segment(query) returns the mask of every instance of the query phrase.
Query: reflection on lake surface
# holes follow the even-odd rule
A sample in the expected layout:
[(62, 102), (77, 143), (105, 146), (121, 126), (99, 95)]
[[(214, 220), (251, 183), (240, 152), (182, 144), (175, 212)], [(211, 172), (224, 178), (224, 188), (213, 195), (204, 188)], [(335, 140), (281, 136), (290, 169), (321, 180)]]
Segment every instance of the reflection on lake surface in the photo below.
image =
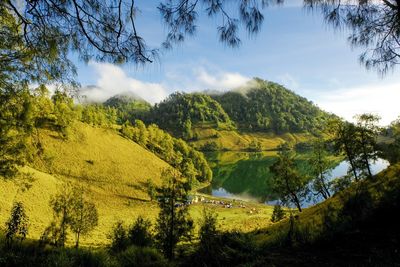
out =
[[(201, 192), (215, 196), (243, 200), (253, 200), (261, 202), (266, 202), (273, 204), (276, 199), (271, 189), (271, 185), (272, 175), (269, 171), (269, 167), (275, 162), (277, 153), (275, 152), (262, 152), (258, 153), (250, 152), (216, 152), (212, 153), (207, 153), (206, 156), (213, 171), (213, 180), (210, 186), (202, 189)], [(332, 157), (332, 165), (334, 168), (330, 175), (330, 179), (342, 176), (346, 174), (349, 167), (348, 163), (337, 158)], [(307, 175), (307, 154), (298, 154), (296, 157), (296, 163), (300, 173)], [(386, 168), (390, 164), (385, 160), (379, 159), (371, 165), (373, 174), (375, 174)], [(315, 199), (302, 204), (308, 206), (322, 200)]]

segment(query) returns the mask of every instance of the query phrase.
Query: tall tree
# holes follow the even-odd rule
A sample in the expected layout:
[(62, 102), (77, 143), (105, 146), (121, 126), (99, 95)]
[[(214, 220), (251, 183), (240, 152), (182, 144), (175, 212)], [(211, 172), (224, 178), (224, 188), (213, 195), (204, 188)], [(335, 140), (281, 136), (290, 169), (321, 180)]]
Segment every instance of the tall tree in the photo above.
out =
[(73, 204), (73, 208), (71, 212), (71, 218), (69, 224), (72, 231), (75, 235), (75, 247), (78, 248), (81, 235), (86, 235), (90, 232), (97, 226), (98, 222), (98, 214), (97, 209), (94, 203), (90, 202), (84, 198), (84, 193), (82, 188), (76, 191), (75, 196), (75, 203)]
[(182, 178), (178, 172), (172, 169), (167, 169), (162, 173), (163, 181), (163, 185), (158, 190), (158, 195), (157, 197), (160, 210), (156, 226), (156, 233), (155, 237), (165, 256), (169, 259), (174, 259), (174, 251), (177, 244), (182, 240), (190, 238), (193, 227), (193, 220), (189, 217), (186, 203), (188, 199), (187, 188), (185, 179)]
[(56, 91), (52, 97), (54, 108), (55, 123), (56, 129), (60, 132), (63, 137), (68, 137), (69, 127), (75, 118), (74, 106), (73, 99), (69, 96), (68, 96), (67, 92)]
[(21, 241), (26, 238), (26, 236), (28, 232), (28, 224), (29, 220), (27, 215), (26, 214), (25, 209), (22, 203), (20, 202), (15, 202), (12, 208), (9, 220), (6, 223), (6, 229), (5, 234), (8, 246), (9, 244), (10, 246), (15, 237), (19, 238)]
[(350, 166), (349, 172), (351, 172), (356, 182), (359, 178), (358, 172), (357, 157), (359, 148), (357, 142), (355, 142), (356, 138), (356, 129), (355, 125), (338, 119), (332, 119), (328, 125), (328, 129), (332, 135), (331, 140), (333, 144), (334, 150), (339, 154), (343, 153), (346, 157), (347, 161), (349, 162)]
[(14, 89), (11, 85), (8, 91), (3, 91), (0, 87), (0, 176), (5, 177), (12, 177), (18, 172), (18, 166), (24, 165), (27, 160), (27, 148), (29, 144), (27, 139), (32, 130), (34, 124), (32, 108), (32, 99), (27, 89), (14, 90)]
[(327, 199), (331, 196), (329, 183), (328, 182), (328, 176), (332, 169), (331, 163), (328, 159), (328, 154), (326, 150), (325, 143), (322, 139), (316, 139), (312, 144), (312, 151), (310, 157), (308, 161), (310, 167), (310, 171), (313, 176), (313, 188), (316, 193), (321, 196), (325, 199)]
[(53, 243), (57, 246), (65, 247), (64, 246), (67, 239), (68, 229), (72, 219), (73, 211), (75, 203), (77, 196), (73, 187), (69, 185), (65, 185), (67, 186), (63, 186), (59, 193), (52, 197), (50, 201), (50, 205), (53, 210), (53, 221), (49, 227), (45, 230), (44, 237), (48, 238), (49, 235)]
[(356, 125), (357, 133), (357, 137), (356, 141), (358, 142), (360, 148), (358, 157), (359, 159), (361, 170), (366, 172), (367, 176), (372, 179), (371, 165), (371, 161), (375, 161), (378, 157), (377, 144), (377, 138), (380, 132), (380, 128), (377, 124), (380, 118), (378, 116), (371, 114), (362, 114), (356, 116), (357, 121)]
[(270, 170), (273, 174), (273, 187), (274, 191), (278, 194), (280, 198), (283, 203), (291, 204), (295, 205), (300, 212), (302, 211), (301, 204), (302, 201), (306, 195), (308, 190), (307, 183), (304, 178), (300, 175), (296, 169), (294, 158), (294, 153), (292, 149), (286, 142), (278, 147), (279, 151), (277, 160), (270, 168)]

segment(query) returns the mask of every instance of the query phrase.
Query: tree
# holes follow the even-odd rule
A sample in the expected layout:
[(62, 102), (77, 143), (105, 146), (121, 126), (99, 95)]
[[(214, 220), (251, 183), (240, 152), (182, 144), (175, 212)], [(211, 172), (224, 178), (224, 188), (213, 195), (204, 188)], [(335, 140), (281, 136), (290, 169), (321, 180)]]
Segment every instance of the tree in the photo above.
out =
[(156, 188), (157, 189), (155, 185), (151, 179), (147, 179), (146, 184), (146, 191), (148, 195), (149, 196), (151, 201), (154, 201), (152, 200), (156, 199), (157, 192)]
[(218, 264), (221, 257), (218, 249), (221, 248), (221, 244), (219, 242), (218, 235), (219, 233), (217, 229), (217, 215), (214, 211), (210, 210), (203, 209), (202, 218), (199, 231), (199, 239), (200, 239), (198, 252), (201, 260), (212, 264), (209, 265), (217, 266), (221, 264)]
[(275, 205), (274, 206), (273, 213), (271, 217), (271, 222), (275, 223), (276, 222), (280, 221), (281, 220), (285, 217), (285, 213), (284, 210), (283, 210), (281, 205), (277, 204)]
[(254, 139), (250, 142), (249, 147), (249, 151), (256, 152), (261, 152), (262, 150), (262, 146), (261, 142), (255, 139)]
[(312, 144), (312, 151), (310, 157), (308, 161), (310, 168), (310, 172), (313, 176), (313, 188), (319, 196), (320, 194), (324, 199), (328, 199), (331, 195), (330, 188), (328, 181), (328, 176), (332, 169), (331, 163), (328, 159), (328, 154), (325, 147), (325, 142), (320, 139), (316, 139)]
[(8, 246), (9, 245), (11, 245), (15, 237), (19, 238), (21, 241), (26, 238), (26, 236), (28, 232), (28, 224), (29, 220), (27, 215), (26, 215), (24, 207), (22, 203), (20, 202), (15, 202), (12, 208), (9, 220), (6, 223), (6, 229), (5, 234)]
[(129, 228), (128, 233), (128, 237), (130, 244), (141, 247), (148, 247), (152, 245), (153, 243), (153, 237), (151, 232), (150, 231), (151, 223), (149, 220), (145, 219), (141, 216), (138, 216), (136, 220), (133, 225)]
[(74, 106), (73, 99), (68, 96), (66, 92), (56, 91), (52, 97), (53, 102), (54, 106), (55, 124), (57, 131), (59, 131), (64, 138), (68, 137), (69, 127), (75, 118)]
[[(87, 62), (91, 59), (116, 63), (132, 62), (138, 64), (152, 62), (157, 59), (158, 49), (149, 48), (140, 34), (136, 22), (137, 17), (140, 12), (139, 6), (134, 1), (124, 0), (86, 1), (80, 0), (56, 1), (44, 0), (19, 2), (15, 0), (1, 1), (0, 8), (1, 18), (0, 22), (4, 29), (0, 33), (0, 49), (8, 53), (1, 53), (0, 62), (0, 73), (11, 73), (27, 80), (69, 80), (74, 73), (75, 69), (68, 57), (70, 50), (77, 52), (82, 60)], [(269, 4), (281, 3), (283, 0), (235, 1), (239, 11), (239, 18), (234, 18), (226, 7), (226, 1), (190, 0), (162, 0), (157, 7), (168, 30), (163, 47), (168, 49), (174, 44), (184, 41), (185, 37), (192, 35), (196, 32), (196, 24), (199, 12), (205, 12), (209, 17), (222, 16), (222, 24), (218, 26), (220, 41), (230, 46), (237, 46), (241, 43), (238, 34), (241, 24), (249, 34), (256, 34), (260, 29), (263, 20), (263, 16), (260, 10)]]
[(375, 68), (379, 73), (384, 74), (390, 69), (400, 64), (400, 0), (304, 0), (304, 3), (307, 8), (313, 9), (317, 8), (321, 10), (325, 17), (326, 22), (336, 28), (342, 29), (347, 28), (350, 32), (348, 39), (352, 46), (357, 46), (366, 48), (365, 52), (361, 53), (360, 60), (367, 68)]
[(12, 87), (3, 91), (0, 86), (0, 175), (7, 178), (12, 177), (18, 172), (18, 167), (24, 165), (28, 159), (27, 157), (28, 137), (32, 131), (34, 123), (32, 116), (32, 100), (27, 89), (15, 89)]
[(129, 243), (127, 236), (127, 232), (124, 226), (122, 221), (117, 221), (119, 222), (116, 222), (112, 229), (112, 232), (110, 233), (108, 237), (111, 241), (111, 250), (115, 252), (119, 252), (124, 250), (128, 247)]
[(155, 237), (159, 245), (165, 256), (169, 259), (174, 259), (174, 251), (177, 244), (181, 240), (190, 238), (193, 225), (193, 221), (189, 217), (186, 203), (188, 199), (186, 181), (180, 175), (178, 172), (172, 169), (167, 169), (162, 173), (163, 181), (163, 185), (158, 190), (158, 195), (157, 197), (160, 210), (156, 226), (156, 233)]
[(78, 249), (79, 245), (80, 235), (86, 235), (95, 228), (98, 224), (98, 213), (95, 204), (84, 199), (83, 192), (81, 188), (76, 194), (75, 202), (71, 213), (71, 217), (69, 225), (72, 231), (75, 235), (75, 239), (76, 243), (75, 247)]
[(204, 251), (208, 251), (212, 246), (218, 233), (216, 226), (217, 222), (217, 215), (215, 212), (208, 210), (204, 209), (203, 212), (203, 216), (199, 230), (200, 246)]
[(45, 231), (43, 235), (43, 239), (49, 239), (50, 237), (52, 243), (56, 246), (64, 247), (65, 243), (67, 239), (68, 229), (72, 221), (76, 200), (80, 196), (76, 194), (76, 190), (70, 185), (66, 185), (61, 189), (59, 193), (52, 197), (50, 201), (50, 205), (53, 210), (53, 221), (49, 227)]
[(357, 129), (357, 141), (359, 144), (360, 149), (358, 158), (359, 158), (361, 170), (366, 172), (367, 176), (372, 179), (372, 174), (370, 164), (371, 161), (375, 161), (378, 157), (377, 144), (377, 138), (381, 130), (377, 125), (380, 119), (378, 116), (371, 114), (362, 114), (356, 116), (357, 121), (356, 125)]
[(333, 145), (334, 150), (339, 154), (343, 153), (346, 157), (346, 159), (350, 165), (349, 173), (350, 171), (357, 182), (359, 180), (357, 160), (358, 148), (357, 142), (355, 142), (356, 138), (356, 129), (355, 125), (347, 122), (345, 122), (339, 119), (332, 119), (328, 124), (328, 131), (332, 134), (331, 141)]
[(279, 151), (277, 160), (270, 168), (270, 170), (273, 175), (273, 189), (279, 196), (282, 202), (287, 203), (291, 203), (295, 205), (300, 212), (302, 211), (301, 204), (302, 199), (307, 195), (307, 183), (299, 174), (296, 169), (294, 158), (294, 154), (292, 149), (286, 142), (278, 147)]

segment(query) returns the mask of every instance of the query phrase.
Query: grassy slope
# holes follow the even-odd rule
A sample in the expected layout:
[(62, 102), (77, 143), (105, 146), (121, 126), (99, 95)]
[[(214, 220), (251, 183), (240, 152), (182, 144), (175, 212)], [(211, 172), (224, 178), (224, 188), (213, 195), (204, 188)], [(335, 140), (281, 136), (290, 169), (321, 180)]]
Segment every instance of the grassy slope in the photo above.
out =
[[(29, 237), (37, 239), (52, 219), (52, 212), (48, 204), (50, 199), (64, 184), (69, 182), (86, 188), (88, 197), (95, 202), (99, 212), (99, 224), (89, 237), (82, 237), (82, 244), (86, 245), (95, 246), (107, 243), (107, 236), (112, 226), (118, 219), (130, 224), (139, 214), (149, 218), (154, 222), (158, 212), (157, 203), (149, 201), (144, 189), (144, 184), (149, 177), (158, 185), (161, 181), (161, 171), (168, 166), (165, 162), (135, 143), (124, 138), (113, 130), (92, 127), (82, 123), (77, 123), (74, 128), (68, 141), (61, 140), (56, 133), (46, 130), (40, 130), (39, 137), (44, 149), (43, 156), (36, 158), (32, 166), (23, 168), (24, 175), (19, 178), (6, 181), (0, 178), (0, 229), (8, 218), (13, 201), (21, 201), (25, 204), (30, 221)], [(268, 225), (272, 208), (257, 204), (251, 204), (244, 208), (226, 209), (219, 205), (205, 204), (196, 204), (191, 207), (191, 213), (196, 222), (200, 219), (203, 206), (216, 210), (219, 215), (221, 229), (228, 230), (235, 228), (245, 231), (249, 231)], [(29, 190), (22, 190), (27, 182), (30, 186)], [(256, 212), (249, 213), (255, 207)]]
[(216, 142), (222, 150), (239, 151), (248, 150), (250, 143), (254, 140), (260, 141), (263, 150), (275, 150), (279, 144), (286, 142), (295, 143), (304, 142), (310, 139), (311, 135), (306, 133), (292, 134), (289, 133), (278, 135), (272, 133), (256, 132), (252, 133), (246, 132), (241, 132), (234, 130), (219, 130), (211, 125), (203, 124), (205, 125), (197, 125), (194, 130), (199, 139), (193, 142), (194, 147), (200, 148), (208, 142)]
[(400, 212), (400, 163), (399, 163), (378, 174), (371, 180), (362, 181), (339, 193), (330, 199), (313, 207), (306, 209), (295, 217), (295, 237), (293, 246), (288, 246), (285, 242), (289, 228), (289, 223), (288, 219), (257, 232), (252, 235), (261, 252), (269, 251), (260, 262), (268, 262), (273, 265), (284, 266), (292, 265), (301, 266), (398, 266), (400, 262), (400, 231), (398, 227), (398, 221), (392, 217)]
[(83, 238), (82, 242), (90, 246), (106, 242), (106, 235), (109, 231), (111, 226), (118, 220), (131, 220), (140, 214), (154, 217), (157, 211), (156, 203), (149, 203), (143, 186), (146, 180), (150, 177), (157, 184), (161, 183), (161, 171), (168, 166), (165, 162), (135, 143), (121, 137), (115, 131), (91, 127), (85, 124), (79, 123), (74, 128), (70, 140), (65, 141), (60, 139), (57, 134), (47, 130), (40, 131), (39, 136), (44, 148), (44, 155), (40, 158), (36, 158), (31, 167), (25, 167), (22, 172), (31, 174), (31, 188), (24, 191), (19, 190), (21, 183), (27, 181), (26, 177), (11, 181), (0, 180), (0, 194), (4, 196), (1, 205), (0, 225), (3, 225), (8, 215), (13, 201), (23, 201), (26, 206), (30, 221), (30, 237), (38, 238), (53, 217), (48, 204), (51, 196), (55, 194), (65, 183), (69, 182), (84, 187), (87, 191), (87, 196), (96, 203), (99, 213), (99, 225), (92, 234), (90, 238)]

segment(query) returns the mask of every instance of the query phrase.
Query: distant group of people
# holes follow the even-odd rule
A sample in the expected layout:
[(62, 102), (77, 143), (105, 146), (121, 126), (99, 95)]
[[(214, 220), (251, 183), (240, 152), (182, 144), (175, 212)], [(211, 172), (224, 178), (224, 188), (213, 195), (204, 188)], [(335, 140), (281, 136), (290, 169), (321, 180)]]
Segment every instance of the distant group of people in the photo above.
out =
[[(186, 202), (182, 203), (177, 203), (176, 202), (175, 207), (182, 207), (191, 205), (199, 203), (203, 203), (207, 204), (223, 206), (221, 207), (226, 208), (235, 208), (233, 207), (242, 208), (248, 208), (242, 203), (244, 202), (238, 202), (238, 204), (235, 203), (235, 199), (232, 200), (232, 202), (220, 200), (211, 199), (207, 199), (203, 196), (199, 196), (193, 195), (195, 196), (189, 196), (189, 198)], [(257, 212), (256, 208), (250, 208), (248, 214), (253, 214), (257, 213)]]

